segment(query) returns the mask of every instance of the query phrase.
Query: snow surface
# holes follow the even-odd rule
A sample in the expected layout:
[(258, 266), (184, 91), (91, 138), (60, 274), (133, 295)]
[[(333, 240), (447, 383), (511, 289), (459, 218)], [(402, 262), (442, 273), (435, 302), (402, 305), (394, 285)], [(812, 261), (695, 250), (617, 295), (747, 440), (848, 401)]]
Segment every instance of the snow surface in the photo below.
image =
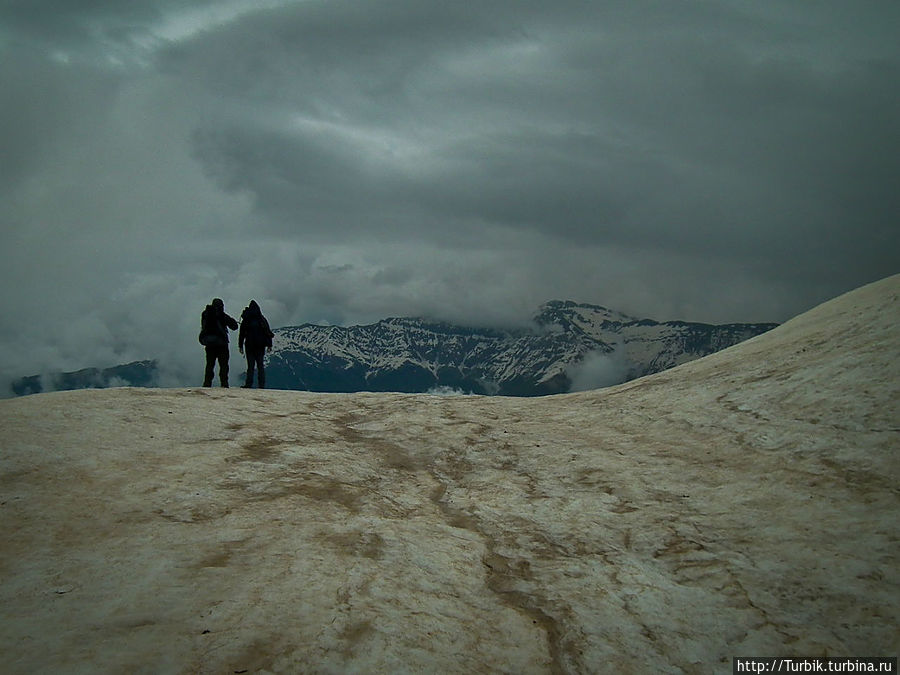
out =
[(5, 672), (151, 672), (155, 673), (312, 672), (729, 672), (734, 655), (896, 655), (900, 649), (900, 490), (900, 275), (831, 301), (763, 335), (703, 359), (610, 389), (536, 399), (390, 394), (322, 394), (232, 389), (118, 389), (52, 393), (0, 401), (0, 646)]

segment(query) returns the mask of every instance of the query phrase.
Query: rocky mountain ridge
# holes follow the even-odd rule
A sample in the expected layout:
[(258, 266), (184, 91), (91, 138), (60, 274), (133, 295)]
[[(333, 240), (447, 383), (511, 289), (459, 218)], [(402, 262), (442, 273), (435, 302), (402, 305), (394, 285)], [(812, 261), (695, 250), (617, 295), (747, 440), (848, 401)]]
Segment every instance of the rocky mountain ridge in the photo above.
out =
[(128, 386), (145, 387), (154, 386), (157, 380), (157, 372), (158, 366), (156, 360), (142, 360), (103, 369), (95, 368), (87, 368), (76, 371), (27, 376), (14, 381), (11, 386), (12, 393), (18, 396), (41, 393), (47, 391), (63, 391), (94, 388), (107, 388), (119, 386)]
[(528, 396), (569, 392), (580, 381), (582, 389), (608, 386), (653, 373), (705, 356), (767, 331), (778, 324), (737, 324), (715, 325), (677, 321), (663, 322), (632, 317), (600, 306), (564, 301), (551, 301), (541, 308), (531, 329), (504, 330), (461, 326), (415, 318), (391, 318), (370, 325), (349, 327), (306, 325), (276, 329), (276, 345), (268, 359), (268, 379), (270, 387), (329, 392), (376, 391), (423, 392), (436, 388), (453, 388), (465, 393)]

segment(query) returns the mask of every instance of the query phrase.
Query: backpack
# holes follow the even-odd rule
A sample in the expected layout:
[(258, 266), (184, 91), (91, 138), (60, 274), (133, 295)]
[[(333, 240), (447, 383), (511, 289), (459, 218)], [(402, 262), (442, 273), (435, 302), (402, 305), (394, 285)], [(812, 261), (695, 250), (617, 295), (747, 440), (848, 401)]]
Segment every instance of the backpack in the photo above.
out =
[(268, 327), (267, 323), (260, 314), (252, 314), (243, 319), (242, 325), (244, 332), (244, 341), (255, 346), (268, 346), (273, 335)]
[(245, 321), (245, 339), (249, 339), (255, 342), (261, 341), (263, 331), (262, 330), (262, 323), (259, 316), (249, 316)]
[[(208, 347), (219, 347), (227, 344), (227, 339), (222, 336), (222, 328), (218, 321), (218, 317), (213, 313), (204, 310), (201, 316), (201, 330), (198, 339), (201, 345)], [(212, 321), (213, 325), (209, 325)]]

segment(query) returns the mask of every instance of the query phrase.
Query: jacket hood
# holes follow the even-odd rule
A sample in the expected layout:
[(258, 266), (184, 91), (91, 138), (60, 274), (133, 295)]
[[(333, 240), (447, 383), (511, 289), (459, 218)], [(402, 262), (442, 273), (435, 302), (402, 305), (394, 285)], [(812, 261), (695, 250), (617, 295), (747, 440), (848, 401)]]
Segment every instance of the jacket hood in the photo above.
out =
[(249, 316), (257, 315), (261, 315), (261, 311), (259, 305), (253, 300), (251, 300), (247, 308), (244, 309), (242, 313), (242, 317)]

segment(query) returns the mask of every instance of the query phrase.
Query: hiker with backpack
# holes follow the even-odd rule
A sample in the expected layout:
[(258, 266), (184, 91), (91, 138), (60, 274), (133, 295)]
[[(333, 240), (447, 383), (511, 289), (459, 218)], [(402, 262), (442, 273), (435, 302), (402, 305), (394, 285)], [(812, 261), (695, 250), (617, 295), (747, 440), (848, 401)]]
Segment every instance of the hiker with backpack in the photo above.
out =
[(236, 320), (224, 312), (224, 301), (216, 297), (205, 309), (201, 315), (201, 331), (199, 335), (199, 342), (206, 348), (206, 366), (203, 387), (211, 387), (215, 364), (218, 360), (221, 386), (225, 388), (229, 386), (228, 380), (229, 368), (229, 350), (228, 329), (235, 330), (239, 328)]
[(242, 388), (252, 388), (254, 369), (258, 372), (258, 388), (265, 389), (264, 353), (267, 349), (271, 351), (274, 336), (266, 319), (262, 314), (259, 305), (253, 299), (242, 313), (238, 342), (239, 352), (246, 355), (247, 363), (246, 381)]

